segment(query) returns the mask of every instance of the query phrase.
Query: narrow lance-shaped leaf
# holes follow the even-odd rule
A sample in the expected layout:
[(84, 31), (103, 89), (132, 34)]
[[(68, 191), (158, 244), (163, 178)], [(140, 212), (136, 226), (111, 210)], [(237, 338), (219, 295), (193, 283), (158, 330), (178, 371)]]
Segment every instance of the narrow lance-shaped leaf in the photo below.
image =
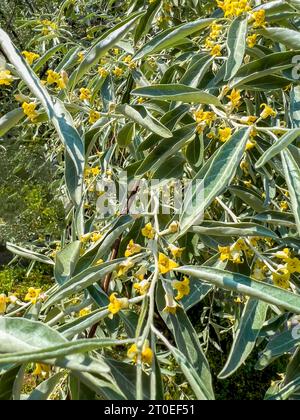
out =
[(168, 29), (156, 36), (143, 46), (134, 57), (137, 60), (141, 59), (147, 56), (147, 55), (156, 53), (165, 49), (171, 48), (188, 36), (209, 26), (215, 19), (208, 18), (210, 19), (201, 19), (178, 26), (177, 27)]
[(11, 111), (4, 115), (0, 118), (0, 137), (4, 136), (7, 132), (18, 124), (25, 116), (23, 111), (20, 107)]
[(296, 50), (300, 48), (300, 41), (299, 32), (294, 30), (285, 28), (277, 27), (271, 27), (273, 28), (268, 28), (262, 29), (258, 32), (262, 35), (267, 38), (272, 40), (274, 42), (278, 42), (284, 45), (289, 48)]
[(212, 380), (208, 362), (200, 344), (199, 339), (190, 321), (183, 310), (178, 307), (175, 314), (170, 314), (164, 310), (166, 303), (164, 298), (165, 294), (163, 286), (159, 283), (156, 296), (157, 305), (161, 316), (173, 335), (178, 349), (187, 359), (191, 365), (191, 369), (195, 371), (194, 375), (198, 377), (198, 381), (200, 385), (200, 391), (199, 392), (203, 394), (202, 398), (210, 400), (215, 398), (212, 386)]
[(222, 106), (218, 98), (208, 93), (202, 91), (198, 89), (192, 87), (179, 84), (168, 84), (166, 85), (162, 84), (160, 85), (155, 85), (138, 88), (132, 91), (132, 95), (149, 98), (163, 100), (167, 100), (180, 102), (187, 103), (191, 103), (208, 104), (218, 106)]
[(44, 255), (25, 248), (23, 248), (14, 244), (10, 243), (6, 243), (6, 246), (8, 250), (14, 254), (27, 259), (40, 262), (51, 265), (55, 265), (52, 259)]
[[(291, 105), (290, 103), (291, 111), (291, 116), (292, 124), (294, 128), (300, 128), (300, 86), (296, 86), (292, 89), (291, 96)], [(300, 80), (300, 58), (297, 69), (297, 73)]]
[(298, 165), (292, 156), (289, 150), (286, 150), (281, 153), (285, 176), (288, 187), (291, 200), (292, 207), (299, 235), (300, 233), (300, 169)]
[(288, 311), (300, 314), (300, 296), (292, 293), (288, 291), (264, 282), (257, 281), (244, 275), (214, 268), (209, 268), (198, 266), (184, 266), (175, 270), (188, 276), (195, 277), (224, 289), (256, 298), (273, 305), (275, 305)]
[(147, 12), (145, 14), (140, 20), (139, 24), (138, 24), (135, 32), (134, 39), (135, 44), (140, 40), (143, 35), (147, 33), (147, 32), (151, 27), (151, 25), (161, 6), (162, 1), (160, 0), (153, 0), (148, 6)]
[(107, 274), (113, 271), (117, 268), (120, 263), (124, 261), (124, 257), (120, 259), (116, 260), (99, 265), (85, 270), (81, 273), (75, 276), (63, 284), (45, 303), (45, 308), (46, 308), (63, 299), (73, 294), (78, 293), (85, 289), (94, 283), (100, 280)]
[(132, 106), (125, 104), (123, 105), (117, 105), (116, 111), (121, 113), (128, 118), (135, 122), (141, 126), (158, 135), (164, 138), (168, 138), (172, 137), (172, 132), (168, 129), (161, 123), (157, 120), (147, 111), (145, 107), (138, 105)]
[[(100, 359), (96, 361), (83, 354), (74, 354), (81, 352), (72, 346), (76, 343), (69, 342), (59, 333), (45, 324), (38, 322), (22, 318), (1, 317), (0, 320), (0, 364), (36, 362), (45, 360), (50, 364), (73, 370), (80, 370), (90, 372), (109, 372), (109, 368)], [(84, 351), (89, 351), (86, 347)]]
[(239, 16), (233, 21), (231, 25), (228, 33), (227, 46), (229, 53), (228, 59), (226, 63), (225, 76), (224, 80), (227, 81), (234, 77), (237, 72), (241, 66), (243, 62), (244, 57), (246, 48), (246, 43), (248, 23), (248, 17)]
[(275, 156), (278, 154), (293, 142), (300, 136), (300, 128), (296, 128), (287, 132), (284, 136), (279, 139), (265, 152), (263, 154), (259, 160), (257, 162), (255, 166), (258, 169), (265, 165), (268, 162)]
[(164, 139), (164, 141), (160, 142), (156, 148), (146, 157), (136, 172), (136, 176), (140, 176), (149, 171), (153, 171), (157, 169), (165, 163), (166, 159), (178, 152), (185, 144), (189, 140), (194, 137), (195, 131), (195, 124), (191, 124), (183, 127), (175, 131), (171, 139)]
[(80, 241), (74, 241), (65, 247), (62, 251), (57, 253), (55, 260), (55, 268), (54, 273), (57, 283), (62, 284), (69, 279), (73, 272), (80, 255), (81, 243)]
[(246, 304), (237, 329), (232, 347), (226, 363), (223, 369), (218, 376), (220, 379), (224, 379), (236, 372), (240, 366), (244, 363), (254, 348), (261, 329), (265, 321), (267, 312), (268, 306), (265, 302), (250, 298)]
[(202, 219), (202, 215), (204, 211), (221, 192), (228, 187), (236, 172), (238, 166), (242, 158), (249, 135), (249, 129), (243, 129), (236, 132), (216, 153), (203, 179), (201, 179), (202, 171), (194, 178), (191, 187), (196, 184), (196, 188), (190, 188), (182, 208), (180, 223), (180, 236), (186, 233), (191, 226), (198, 224)]

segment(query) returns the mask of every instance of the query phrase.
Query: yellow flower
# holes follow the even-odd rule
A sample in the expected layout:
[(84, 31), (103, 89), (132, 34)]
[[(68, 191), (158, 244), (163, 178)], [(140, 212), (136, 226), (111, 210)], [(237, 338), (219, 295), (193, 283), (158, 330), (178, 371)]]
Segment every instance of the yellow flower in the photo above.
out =
[(12, 76), (10, 71), (8, 70), (0, 70), (0, 85), (10, 85), (13, 81), (13, 76)]
[(136, 64), (132, 59), (132, 55), (127, 55), (123, 60), (124, 63), (128, 65), (130, 69), (134, 69), (138, 66)]
[(111, 314), (113, 315), (117, 314), (120, 310), (125, 309), (126, 309), (129, 307), (129, 303), (127, 298), (119, 298), (119, 299), (115, 296), (117, 295), (116, 293), (112, 293), (109, 298), (110, 304), (108, 305), (108, 309)]
[(247, 37), (247, 43), (249, 47), (250, 48), (254, 48), (257, 42), (258, 34), (254, 34)]
[(221, 142), (225, 142), (231, 137), (232, 133), (232, 129), (228, 127), (223, 128), (225, 129), (219, 128), (219, 138)]
[(86, 88), (81, 88), (80, 91), (80, 96), (79, 96), (81, 100), (87, 100), (91, 99), (91, 93), (90, 89)]
[(109, 73), (105, 68), (101, 67), (99, 67), (98, 70), (99, 75), (103, 78), (107, 77)]
[(252, 180), (250, 179), (251, 180), (243, 181), (243, 184), (248, 188), (250, 188), (252, 185)]
[(101, 170), (99, 166), (95, 166), (97, 167), (90, 168), (90, 172), (94, 177), (99, 175), (101, 172)]
[(119, 265), (117, 274), (119, 277), (125, 275), (130, 269), (134, 267), (134, 263), (130, 260), (129, 259)]
[(174, 300), (173, 295), (167, 293), (166, 295), (165, 293), (165, 298), (166, 304), (165, 309), (164, 307), (163, 312), (168, 313), (174, 315), (175, 315), (177, 310), (178, 306), (177, 302)]
[(212, 50), (213, 46), (214, 48), (214, 43), (212, 39), (209, 37), (207, 37), (205, 41), (205, 48), (211, 50)]
[(79, 312), (79, 317), (83, 317), (90, 314), (91, 313), (91, 309), (89, 308), (83, 308), (85, 309), (81, 309)]
[(282, 267), (280, 267), (277, 271), (277, 272), (272, 274), (272, 278), (273, 282), (275, 285), (284, 289), (288, 289), (290, 285), (289, 282), (290, 278), (290, 274), (288, 270), (286, 268)]
[(64, 77), (60, 77), (58, 81), (56, 82), (57, 84), (57, 88), (60, 90), (62, 90), (66, 88), (66, 79), (65, 81)]
[(217, 57), (222, 55), (221, 50), (222, 52), (222, 46), (218, 44), (216, 45), (212, 48), (212, 49), (210, 54), (215, 57)]
[(32, 304), (36, 304), (41, 294), (41, 289), (36, 289), (32, 287), (28, 289), (28, 293), (26, 295), (24, 300), (27, 302), (31, 302)]
[(239, 107), (241, 103), (241, 94), (239, 90), (233, 89), (230, 95), (227, 95), (228, 100), (229, 99), (231, 104), (233, 108), (239, 108)]
[(4, 314), (6, 311), (8, 298), (7, 297), (5, 294), (0, 294), (0, 315)]
[(62, 75), (52, 70), (48, 70), (47, 73), (47, 82), (49, 85), (56, 84), (59, 89), (64, 89), (66, 88), (67, 78), (65, 77), (65, 73)]
[(230, 250), (230, 246), (218, 246), (218, 247), (220, 254), (220, 260), (223, 261), (230, 260), (231, 256)]
[(242, 160), (240, 164), (240, 168), (247, 174), (249, 173), (249, 164), (246, 160)]
[(35, 365), (35, 369), (32, 374), (35, 376), (40, 377), (43, 379), (44, 379), (48, 378), (51, 370), (50, 366), (43, 364), (38, 363)]
[(288, 272), (292, 274), (298, 272), (296, 273), (300, 273), (300, 260), (297, 258), (288, 258), (286, 261), (286, 268), (288, 271)]
[(146, 224), (144, 228), (143, 228), (141, 232), (143, 236), (151, 240), (153, 240), (155, 236), (155, 230), (152, 225), (153, 224), (150, 223)]
[(281, 201), (280, 204), (280, 208), (282, 212), (288, 211), (289, 210), (289, 206), (287, 202), (288, 201)]
[(238, 297), (234, 299), (234, 302), (238, 304), (243, 304), (244, 303), (244, 299), (240, 297)]
[(104, 263), (104, 260), (102, 259), (100, 259), (96, 261), (95, 265), (100, 265)]
[(51, 85), (52, 84), (53, 84), (57, 83), (60, 77), (60, 74), (52, 70), (48, 70), (47, 73), (47, 83)]
[[(151, 365), (153, 358), (153, 353), (150, 347), (149, 346), (149, 342), (150, 341), (146, 340), (143, 346), (141, 353), (141, 359), (142, 363), (147, 363), (145, 364)], [(133, 360), (134, 363), (136, 363), (138, 358), (138, 349), (136, 344), (133, 344), (128, 350), (127, 355), (129, 359)]]
[(213, 22), (212, 26), (211, 24), (210, 38), (214, 40), (218, 38), (222, 30), (222, 25), (218, 24), (215, 22)]
[(282, 250), (277, 252), (275, 255), (276, 258), (286, 260), (290, 258), (290, 256), (291, 252), (290, 252), (289, 248), (286, 248)]
[(261, 109), (263, 107), (264, 109), (260, 115), (262, 119), (266, 119), (271, 116), (272, 117), (276, 117), (277, 115), (277, 114), (276, 110), (275, 110), (265, 103), (261, 105)]
[(100, 117), (100, 113), (96, 111), (92, 110), (91, 110), (89, 114), (89, 123), (92, 124), (93, 124), (98, 121)]
[(256, 147), (257, 142), (253, 140), (248, 140), (246, 145), (246, 149), (244, 150), (249, 151)]
[(170, 233), (174, 233), (173, 234), (178, 232), (180, 227), (178, 222), (174, 221), (170, 224), (168, 231), (169, 230)]
[(184, 250), (186, 249), (184, 248), (179, 248), (173, 245), (171, 245), (170, 244), (169, 249), (172, 255), (175, 259), (180, 259)]
[(165, 274), (171, 271), (179, 266), (176, 262), (168, 258), (165, 254), (161, 253), (159, 253), (159, 271), (161, 274)]
[(113, 74), (117, 77), (121, 77), (123, 74), (123, 69), (122, 69), (119, 67), (115, 67), (113, 71)]
[(257, 121), (257, 117), (255, 116), (246, 116), (248, 117), (243, 117), (239, 120), (244, 124), (251, 125), (255, 123)]
[(103, 235), (102, 234), (98, 232), (94, 232), (91, 236), (90, 238), (92, 242), (97, 242), (101, 239)]
[(214, 121), (216, 117), (215, 113), (211, 112), (206, 112), (203, 110), (199, 110), (194, 113), (194, 116), (197, 123), (204, 123), (210, 126), (213, 121)]
[(22, 108), (25, 115), (29, 118), (31, 122), (34, 122), (36, 119), (38, 115), (38, 114), (36, 111), (36, 107), (37, 105), (33, 102), (29, 103), (25, 102), (22, 104)]
[(266, 276), (266, 274), (265, 272), (267, 268), (263, 262), (259, 260), (257, 260), (255, 264), (254, 264), (252, 276), (255, 279), (259, 281), (261, 281), (265, 280)]
[(125, 252), (125, 257), (127, 258), (133, 255), (141, 252), (142, 248), (140, 245), (137, 244), (136, 245), (132, 239), (127, 246), (127, 248)]
[(189, 295), (190, 291), (190, 281), (188, 277), (184, 277), (182, 281), (173, 281), (172, 284), (173, 288), (178, 291), (176, 298), (178, 300), (180, 300), (185, 296)]
[(150, 284), (148, 280), (142, 280), (141, 282), (133, 284), (133, 288), (141, 295), (145, 295), (147, 292), (150, 286)]
[(25, 58), (28, 64), (31, 65), (33, 64), (33, 62), (40, 58), (40, 55), (33, 52), (23, 51), (22, 54)]
[(85, 53), (82, 51), (77, 54), (78, 58), (78, 62), (80, 63), (84, 60), (85, 56)]
[(82, 243), (86, 243), (90, 240), (91, 236), (91, 233), (89, 233), (82, 235), (80, 238), (80, 242)]
[(52, 22), (49, 20), (43, 20), (39, 23), (43, 25), (42, 31), (43, 35), (48, 35), (52, 30), (56, 30), (58, 27), (56, 23)]
[(247, 247), (244, 242), (243, 240), (240, 240), (231, 246), (227, 246), (223, 247), (224, 246), (218, 246), (220, 254), (220, 260), (223, 261), (227, 261), (225, 260), (231, 261), (236, 264), (240, 264), (243, 263), (243, 259), (241, 258), (243, 255), (243, 251), (246, 251)]
[(266, 14), (265, 10), (258, 10), (260, 11), (253, 12), (252, 15), (252, 20), (254, 20), (254, 22), (253, 27), (256, 28), (265, 27), (266, 25)]

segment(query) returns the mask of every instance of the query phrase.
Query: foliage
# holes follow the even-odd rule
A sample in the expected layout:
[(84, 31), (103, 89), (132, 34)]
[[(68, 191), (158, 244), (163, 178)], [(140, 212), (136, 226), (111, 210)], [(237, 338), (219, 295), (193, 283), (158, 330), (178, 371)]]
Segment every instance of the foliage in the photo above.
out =
[[(45, 264), (54, 272), (55, 286), (41, 288), (33, 283), (24, 296), (15, 297), (7, 287), (0, 296), (0, 354), (0, 399), (97, 399), (185, 399), (214, 400), (216, 376), (223, 381), (242, 370), (250, 371), (255, 357), (257, 370), (263, 370), (276, 360), (282, 370), (265, 395), (266, 399), (299, 399), (299, 325), (300, 305), (299, 286), (300, 178), (298, 145), (300, 113), (299, 62), (299, 2), (201, 1), (79, 1), (67, 0), (60, 4), (37, 3), (33, 11), (20, 6), (15, 29), (0, 30), (0, 46), (3, 54), (0, 85), (5, 111), (0, 120), (0, 133), (4, 150), (13, 137), (13, 146), (30, 155), (30, 167), (37, 169), (33, 176), (3, 167), (3, 178), (7, 185), (0, 192), (4, 214), (10, 215), (9, 207), (28, 206), (18, 217), (4, 218), (3, 224), (12, 226), (6, 246), (22, 262), (27, 258), (34, 265)], [(31, 222), (26, 243), (17, 233), (16, 220), (26, 224), (28, 211), (39, 216)], [(34, 365), (34, 374), (42, 380), (33, 391), (23, 384)], [(16, 36), (23, 27), (34, 36), (22, 45)], [(226, 357), (221, 368), (211, 355), (224, 350)], [(38, 141), (43, 153), (36, 157), (30, 145)], [(7, 189), (14, 181), (20, 191), (15, 197)], [(175, 198), (183, 191), (188, 193), (182, 207)], [(65, 227), (60, 226), (62, 204), (65, 212)], [(112, 184), (120, 195), (115, 204)], [(145, 187), (152, 180), (157, 180), (152, 189)], [(123, 202), (124, 185), (130, 189)], [(193, 188), (183, 189), (192, 180)], [(39, 164), (42, 155), (47, 164)]]

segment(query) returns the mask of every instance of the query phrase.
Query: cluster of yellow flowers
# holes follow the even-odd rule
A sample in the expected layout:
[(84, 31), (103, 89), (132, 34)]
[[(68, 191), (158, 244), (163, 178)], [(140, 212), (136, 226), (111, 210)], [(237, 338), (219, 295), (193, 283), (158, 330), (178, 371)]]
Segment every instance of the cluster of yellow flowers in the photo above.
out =
[(195, 112), (194, 113), (194, 117), (198, 125), (197, 127), (197, 131), (198, 133), (202, 133), (204, 129), (208, 126), (210, 128), (212, 124), (214, 120), (215, 122), (216, 117), (215, 113), (209, 111), (205, 111), (202, 109), (200, 109)]
[[(2, 293), (1, 295), (0, 293), (0, 315), (4, 315), (5, 314), (7, 309), (7, 305), (10, 303), (15, 305), (17, 303), (21, 305), (22, 305), (22, 301), (18, 299), (18, 297), (14, 294), (9, 294), (9, 296), (5, 295), (7, 294)], [(27, 293), (24, 298), (24, 301), (35, 305), (38, 301), (42, 301), (44, 298), (43, 294), (41, 289), (36, 289), (32, 287), (30, 287)]]
[(205, 43), (205, 48), (209, 50), (212, 56), (216, 57), (221, 56), (222, 47), (217, 41), (222, 31), (223, 26), (215, 22), (211, 25), (210, 35), (206, 38)]
[(92, 232), (82, 235), (80, 238), (81, 243), (85, 244), (89, 242), (97, 242), (102, 239), (103, 236), (104, 235), (97, 231), (93, 232)]
[(227, 0), (221, 1), (217, 0), (217, 3), (219, 7), (223, 10), (225, 17), (226, 17), (230, 18), (239, 16), (244, 13), (247, 12), (251, 11), (250, 1), (246, 0), (241, 0), (237, 1)]

